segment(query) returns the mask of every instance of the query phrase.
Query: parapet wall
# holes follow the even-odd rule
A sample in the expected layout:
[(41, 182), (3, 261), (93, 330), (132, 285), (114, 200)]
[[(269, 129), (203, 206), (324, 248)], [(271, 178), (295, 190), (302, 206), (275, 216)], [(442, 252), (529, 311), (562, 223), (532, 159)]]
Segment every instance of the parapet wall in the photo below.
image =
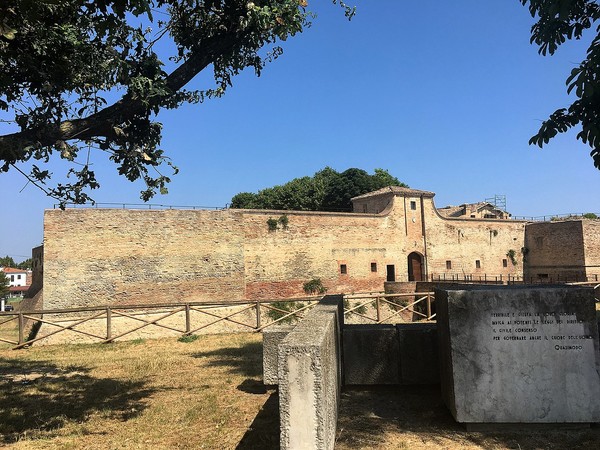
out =
[(341, 332), (343, 325), (343, 296), (325, 296), (307, 315), (283, 340), (279, 346), (279, 367), (280, 437), (281, 449), (334, 449), (342, 377), (342, 365)]

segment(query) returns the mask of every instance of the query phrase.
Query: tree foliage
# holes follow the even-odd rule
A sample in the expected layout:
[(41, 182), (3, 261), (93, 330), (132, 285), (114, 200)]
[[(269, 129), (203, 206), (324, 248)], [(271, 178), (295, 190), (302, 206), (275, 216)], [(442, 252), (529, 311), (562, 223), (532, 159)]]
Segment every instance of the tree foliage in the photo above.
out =
[[(541, 126), (537, 134), (530, 139), (530, 144), (535, 144), (541, 147), (559, 133), (565, 132), (571, 128), (580, 125), (582, 130), (577, 134), (577, 138), (592, 148), (591, 154), (596, 168), (600, 168), (600, 27), (596, 27), (596, 33), (588, 49), (586, 57), (571, 73), (566, 82), (568, 93), (574, 93), (577, 98), (570, 106), (556, 110)], [(594, 27), (600, 18), (600, 6), (596, 0), (520, 0), (523, 5), (527, 6), (532, 16), (538, 19), (532, 28), (531, 42), (539, 45), (539, 53), (543, 55), (552, 54), (568, 39), (581, 39), (585, 30)]]
[[(283, 52), (278, 43), (301, 32), (310, 25), (312, 16), (304, 0), (4, 0), (0, 3), (0, 108), (9, 119), (1, 121), (7, 131), (0, 138), (0, 171), (18, 170), (53, 197), (65, 202), (81, 203), (90, 200), (89, 190), (99, 187), (90, 159), (90, 151), (105, 152), (116, 165), (119, 174), (132, 181), (140, 179), (147, 185), (140, 198), (147, 200), (158, 191), (165, 192), (169, 177), (160, 171), (170, 162), (161, 148), (161, 125), (156, 119), (160, 110), (222, 96), (232, 84), (232, 78), (247, 67), (252, 68), (259, 76), (265, 65)], [(50, 186), (51, 174), (44, 164), (56, 156), (71, 163), (66, 182)], [(216, 84), (203, 90), (188, 91), (184, 88), (199, 72), (212, 68)], [(349, 18), (355, 11), (338, 0), (331, 1), (341, 4)], [(165, 71), (167, 59), (174, 70)], [(172, 45), (156, 45), (170, 39)], [(172, 54), (166, 54), (164, 49), (174, 49)]]
[(0, 270), (0, 298), (4, 297), (9, 291), (9, 280), (5, 273), (5, 272)]
[(289, 210), (324, 211), (352, 211), (351, 198), (389, 186), (408, 186), (389, 174), (387, 170), (376, 169), (372, 175), (361, 169), (352, 168), (340, 173), (329, 167), (327, 167), (310, 177), (296, 178), (283, 185), (279, 185), (264, 189), (256, 193), (243, 192), (233, 196), (230, 208)]
[(0, 267), (18, 268), (23, 270), (32, 269), (33, 260), (30, 258), (22, 262), (17, 264), (12, 257), (8, 256), (0, 257)]
[(13, 258), (7, 255), (8, 256), (2, 257), (0, 257), (0, 267), (4, 267), (15, 268), (16, 266), (16, 264)]

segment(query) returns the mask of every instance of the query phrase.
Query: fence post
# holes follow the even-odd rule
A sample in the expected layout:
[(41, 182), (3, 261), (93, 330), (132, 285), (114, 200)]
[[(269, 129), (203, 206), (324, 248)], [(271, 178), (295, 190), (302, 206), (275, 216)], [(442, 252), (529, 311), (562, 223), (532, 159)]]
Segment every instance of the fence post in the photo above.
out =
[(258, 301), (256, 301), (256, 328), (257, 330), (261, 328), (262, 324), (261, 317), (260, 302)]
[(20, 312), (18, 315), (18, 329), (19, 327), (18, 336), (18, 343), (19, 345), (23, 344), (24, 340), (24, 322), (23, 313)]
[(185, 325), (186, 331), (186, 335), (190, 333), (191, 328), (190, 309), (190, 305), (186, 303), (185, 308), (185, 317), (186, 321)]
[(430, 320), (431, 318), (431, 296), (428, 292), (427, 297), (427, 320)]
[(111, 339), (112, 335), (112, 311), (110, 307), (107, 307), (106, 310), (107, 323), (106, 326), (106, 340)]
[(380, 297), (376, 297), (376, 305), (377, 319), (377, 323), (381, 322), (380, 321)]

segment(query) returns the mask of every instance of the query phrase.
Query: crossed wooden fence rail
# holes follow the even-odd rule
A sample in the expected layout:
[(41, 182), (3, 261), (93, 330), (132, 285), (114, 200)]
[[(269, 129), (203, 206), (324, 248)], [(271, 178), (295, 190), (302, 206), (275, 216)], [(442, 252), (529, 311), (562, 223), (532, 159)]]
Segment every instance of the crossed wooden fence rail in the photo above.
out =
[[(108, 343), (152, 325), (179, 333), (183, 336), (190, 335), (222, 322), (229, 322), (259, 332), (268, 327), (295, 318), (299, 318), (322, 298), (313, 296), (293, 299), (277, 299), (254, 301), (236, 301), (216, 303), (197, 302), (170, 304), (94, 307), (6, 312), (0, 314), (0, 327), (16, 321), (18, 336), (16, 340), (0, 336), (0, 342), (14, 345), (13, 349), (19, 349), (59, 333), (67, 331), (75, 332), (97, 340), (102, 343)], [(384, 293), (369, 293), (345, 295), (345, 316), (353, 314), (376, 323), (382, 323), (398, 317), (404, 312), (408, 311), (423, 319), (432, 320), (436, 315), (431, 313), (432, 293), (382, 294)], [(113, 320), (116, 316), (138, 321), (138, 325), (115, 334), (113, 330)], [(40, 337), (25, 337), (26, 328), (31, 328), (31, 322), (56, 328)], [(103, 335), (78, 328), (82, 325), (93, 320), (105, 320), (105, 331)], [(184, 313), (185, 320), (182, 328), (165, 324), (163, 320), (180, 313)], [(212, 320), (199, 326), (193, 326), (192, 311), (211, 318)], [(376, 317), (368, 317), (361, 308), (375, 303)], [(381, 307), (387, 303), (395, 310), (385, 318)], [(240, 318), (239, 315), (249, 310), (253, 313), (251, 322)], [(409, 298), (419, 296), (416, 301), (397, 303), (397, 298), (404, 297)], [(426, 314), (413, 308), (420, 303), (426, 304)], [(220, 312), (219, 308), (236, 308), (236, 311)], [(159, 313), (165, 310), (169, 310), (157, 317), (149, 318), (148, 315)], [(280, 317), (274, 318), (269, 316), (268, 311), (274, 311)], [(294, 303), (294, 307), (287, 309), (281, 304)], [(86, 313), (85, 317), (72, 317), (82, 313)], [(48, 317), (59, 316), (51, 319)]]
[[(92, 307), (48, 310), (4, 312), (0, 313), (0, 328), (16, 320), (18, 335), (17, 341), (0, 336), (0, 342), (14, 345), (13, 349), (19, 349), (61, 332), (72, 331), (97, 339), (103, 343), (108, 343), (144, 328), (152, 325), (180, 333), (183, 336), (190, 335), (222, 322), (229, 322), (259, 332), (268, 327), (292, 318), (299, 318), (320, 300), (320, 296), (287, 299), (275, 299), (255, 301), (235, 301), (215, 303), (199, 302), (125, 306)], [(368, 292), (344, 295), (344, 316), (356, 315), (365, 320), (379, 324), (385, 323), (395, 319), (402, 322), (407, 320), (407, 315), (411, 314), (409, 321), (418, 320), (433, 321), (436, 317), (434, 310), (434, 298), (432, 292), (389, 294), (378, 292)], [(56, 329), (40, 337), (25, 337), (25, 331), (29, 321), (55, 327)], [(112, 329), (114, 316), (140, 321), (139, 325), (115, 335)], [(106, 333), (101, 335), (75, 328), (85, 323), (97, 319), (106, 319)], [(161, 323), (165, 319), (184, 311), (185, 322), (183, 329)], [(215, 319), (196, 327), (192, 326), (192, 310)], [(234, 317), (249, 310), (254, 313), (252, 323), (245, 322)], [(596, 301), (600, 303), (600, 284), (588, 283), (571, 283), (579, 285), (592, 285), (596, 294)], [(159, 312), (166, 309), (171, 310), (152, 320), (146, 317), (154, 311)], [(364, 307), (375, 305), (375, 318), (365, 314)], [(230, 308), (241, 307), (231, 313), (219, 314), (216, 309), (225, 307)], [(279, 317), (265, 319), (263, 314), (264, 310), (279, 313)], [(300, 303), (289, 310), (281, 306), (282, 303)], [(72, 318), (75, 313), (89, 313), (86, 317)], [(58, 315), (59, 319), (49, 320), (46, 316)], [(387, 304), (386, 310), (381, 308)]]

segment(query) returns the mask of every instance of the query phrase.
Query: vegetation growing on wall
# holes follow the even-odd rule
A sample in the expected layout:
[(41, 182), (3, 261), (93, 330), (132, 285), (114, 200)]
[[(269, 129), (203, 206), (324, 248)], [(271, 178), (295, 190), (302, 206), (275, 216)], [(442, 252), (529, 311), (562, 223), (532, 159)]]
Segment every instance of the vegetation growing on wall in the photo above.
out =
[(516, 266), (517, 265), (516, 254), (515, 250), (511, 249), (507, 252), (506, 256), (511, 260), (512, 264)]
[(287, 215), (282, 215), (277, 219), (271, 218), (267, 219), (267, 222), (268, 228), (270, 232), (275, 231), (279, 228), (280, 225), (283, 230), (288, 228), (289, 219)]
[(523, 247), (521, 248), (521, 252), (523, 255), (523, 262), (527, 262), (527, 256), (529, 252), (529, 249), (527, 247)]
[(278, 222), (277, 220), (273, 218), (269, 218), (268, 220), (267, 218), (267, 223), (269, 231), (276, 231), (278, 227)]
[(233, 196), (231, 203), (231, 208), (319, 211), (352, 211), (351, 198), (389, 186), (398, 186), (409, 187), (383, 169), (376, 169), (372, 175), (361, 169), (351, 168), (341, 173), (329, 167), (327, 167), (310, 177), (296, 178), (284, 184), (264, 189), (256, 193), (243, 192)]
[(320, 278), (313, 278), (313, 279), (303, 284), (303, 288), (304, 292), (309, 295), (325, 294), (327, 290), (323, 284)]

